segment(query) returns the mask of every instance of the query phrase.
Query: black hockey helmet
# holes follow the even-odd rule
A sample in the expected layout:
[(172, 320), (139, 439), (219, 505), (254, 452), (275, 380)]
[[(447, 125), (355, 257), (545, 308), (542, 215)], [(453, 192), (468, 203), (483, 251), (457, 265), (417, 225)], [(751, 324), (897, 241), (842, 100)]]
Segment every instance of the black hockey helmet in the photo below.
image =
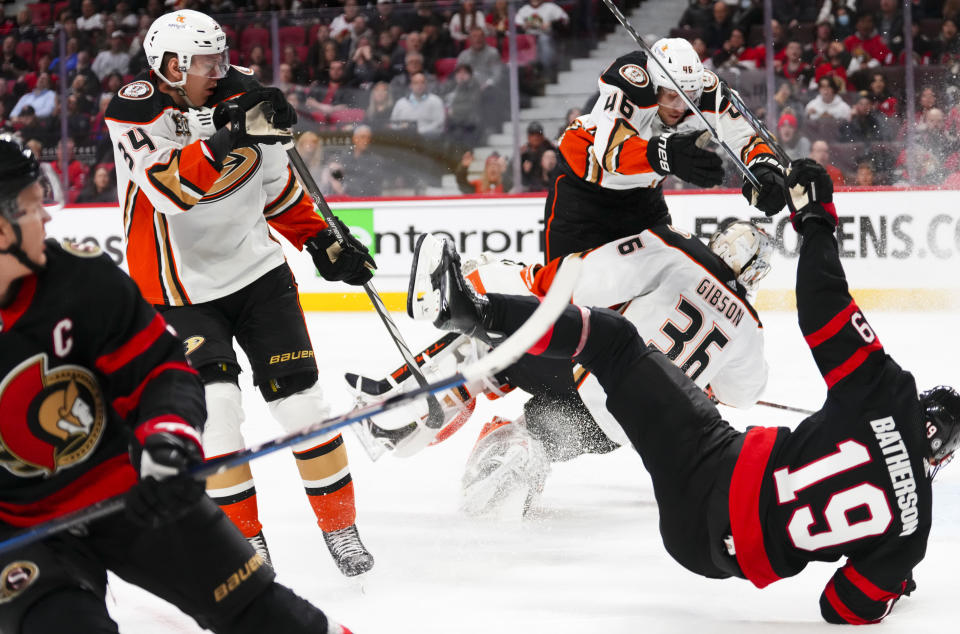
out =
[(18, 206), (18, 196), (24, 189), (40, 179), (42, 174), (40, 164), (29, 149), (24, 149), (11, 137), (0, 137), (0, 214), (12, 224), (16, 224), (16, 220), (21, 213)]
[(948, 386), (937, 386), (920, 394), (920, 402), (924, 412), (925, 422), (925, 431), (929, 447), (928, 457), (931, 464), (935, 467), (945, 464), (960, 446), (960, 393)]

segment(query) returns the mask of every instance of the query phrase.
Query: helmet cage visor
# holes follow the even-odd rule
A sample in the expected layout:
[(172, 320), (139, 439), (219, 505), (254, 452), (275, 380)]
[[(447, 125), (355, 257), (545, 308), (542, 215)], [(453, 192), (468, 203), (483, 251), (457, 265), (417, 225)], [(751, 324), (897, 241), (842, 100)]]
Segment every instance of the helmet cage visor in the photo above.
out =
[(771, 268), (770, 259), (773, 251), (773, 247), (768, 237), (764, 234), (760, 233), (758, 236), (759, 244), (756, 252), (744, 266), (741, 271), (737, 279), (748, 291), (755, 291), (760, 281), (767, 276)]
[(206, 54), (193, 54), (187, 69), (187, 74), (202, 77), (208, 79), (221, 79), (226, 76), (230, 66), (228, 53), (228, 49), (224, 47), (224, 50), (218, 53)]
[[(687, 105), (680, 94), (676, 90), (665, 87), (660, 87), (657, 92), (657, 102), (659, 106), (678, 111), (689, 109)], [(685, 90), (684, 92), (693, 104), (698, 106), (702, 90)]]

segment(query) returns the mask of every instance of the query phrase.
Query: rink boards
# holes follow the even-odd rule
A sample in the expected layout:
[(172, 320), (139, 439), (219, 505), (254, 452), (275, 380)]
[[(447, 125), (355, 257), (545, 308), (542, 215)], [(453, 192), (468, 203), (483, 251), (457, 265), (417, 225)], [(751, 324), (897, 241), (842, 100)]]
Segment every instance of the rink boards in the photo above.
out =
[[(840, 220), (837, 233), (845, 269), (858, 302), (865, 309), (943, 310), (960, 307), (960, 215), (958, 191), (886, 190), (837, 192), (835, 201)], [(542, 260), (544, 235), (544, 198), (541, 194), (504, 197), (422, 198), (362, 200), (330, 203), (332, 208), (351, 228), (352, 232), (375, 251), (378, 270), (374, 283), (390, 309), (403, 310), (408, 273), (416, 235), (429, 231), (450, 237), (468, 258), (487, 250), (509, 259), (528, 263)], [(763, 225), (776, 243), (772, 272), (763, 282), (755, 304), (760, 310), (792, 309), (797, 239), (785, 212), (768, 219), (747, 204), (739, 192), (669, 193), (667, 200), (675, 227), (706, 239), (726, 217), (749, 218)], [(51, 236), (99, 244), (123, 267), (122, 214), (117, 206), (71, 206), (57, 213), (46, 229)], [(300, 286), (302, 305), (306, 311), (372, 309), (366, 295), (343, 285), (328, 283), (318, 277), (308, 256), (281, 240)], [(185, 213), (203, 213), (201, 205)]]

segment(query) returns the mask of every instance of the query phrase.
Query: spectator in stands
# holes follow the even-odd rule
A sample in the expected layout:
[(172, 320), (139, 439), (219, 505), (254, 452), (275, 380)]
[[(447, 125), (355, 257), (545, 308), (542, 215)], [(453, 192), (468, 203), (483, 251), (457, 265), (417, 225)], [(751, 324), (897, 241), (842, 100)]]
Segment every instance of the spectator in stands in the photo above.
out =
[(345, 33), (351, 32), (354, 19), (359, 13), (358, 0), (344, 0), (343, 13), (335, 17), (330, 24), (330, 38), (338, 39)]
[(459, 49), (447, 33), (441, 29), (440, 25), (433, 22), (429, 22), (422, 27), (421, 36), (423, 42), (421, 51), (424, 57), (425, 68), (434, 69), (438, 59), (455, 57)]
[(360, 89), (367, 90), (375, 82), (389, 77), (389, 63), (385, 72), (380, 68), (379, 59), (375, 58), (372, 44), (370, 39), (364, 35), (359, 41), (350, 61), (348, 72)]
[(782, 24), (786, 24), (788, 29), (794, 29), (801, 23), (809, 23), (815, 21), (817, 13), (817, 4), (816, 0), (773, 0), (772, 4), (773, 16)]
[(75, 145), (74, 140), (68, 137), (65, 141), (62, 140), (56, 144), (56, 160), (51, 163), (54, 170), (58, 175), (62, 175), (61, 166), (64, 146), (66, 146), (67, 152), (67, 182), (68, 186), (67, 199), (70, 203), (75, 202), (78, 195), (82, 191), (86, 184), (89, 168), (74, 157)]
[(845, 101), (838, 96), (838, 80), (830, 75), (820, 79), (818, 83), (818, 95), (808, 103), (805, 109), (806, 118), (810, 120), (831, 119), (839, 121), (849, 121), (851, 114), (851, 108)]
[(77, 54), (77, 60), (76, 65), (72, 71), (68, 73), (68, 81), (73, 82), (77, 76), (83, 76), (85, 79), (85, 87), (87, 92), (91, 97), (95, 98), (99, 96), (101, 78), (92, 70), (90, 53), (86, 50), (80, 50)]
[(81, 15), (76, 21), (77, 27), (80, 31), (87, 32), (104, 29), (104, 16), (100, 13), (97, 4), (94, 0), (83, 0), (81, 4)]
[(342, 159), (343, 185), (343, 194), (356, 197), (375, 197), (382, 195), (383, 181), (383, 171), (386, 166), (384, 160), (371, 149), (371, 143), (373, 139), (373, 133), (370, 127), (365, 125), (359, 125), (353, 131), (351, 152)]
[(76, 198), (76, 202), (81, 203), (116, 203), (118, 200), (114, 172), (107, 167), (99, 164), (95, 169), (93, 177), (89, 179), (86, 185)]
[(471, 67), (466, 64), (458, 64), (453, 74), (444, 87), (444, 102), (447, 112), (447, 129), (448, 141), (458, 154), (466, 148), (475, 146), (479, 142), (482, 132), (481, 103), (482, 88), (474, 77)]
[(4, 38), (0, 55), (0, 77), (5, 79), (17, 81), (28, 71), (29, 66), (26, 60), (16, 53), (17, 38), (11, 34)]
[(428, 92), (434, 93), (436, 89), (436, 79), (434, 75), (424, 70), (424, 58), (422, 54), (415, 52), (411, 52), (406, 54), (404, 72), (393, 77), (390, 83), (390, 87), (391, 95), (395, 102), (409, 94), (411, 85), (411, 78), (417, 74), (423, 74), (427, 82)]
[(29, 9), (24, 7), (17, 13), (16, 28), (16, 34), (20, 41), (26, 41), (35, 42), (45, 37), (44, 31), (33, 24), (32, 14)]
[(803, 49), (799, 41), (790, 40), (784, 50), (784, 58), (779, 67), (780, 74), (789, 80), (805, 87), (810, 81), (814, 73), (813, 70), (802, 58)]
[(95, 94), (90, 94), (88, 87), (88, 81), (86, 75), (76, 75), (70, 85), (71, 96), (76, 97), (76, 108), (80, 112), (91, 116), (97, 109), (97, 98), (100, 92), (98, 84), (93, 87)]
[(521, 183), (524, 188), (529, 190), (536, 176), (536, 172), (539, 167), (543, 153), (548, 150), (556, 150), (555, 146), (545, 137), (543, 126), (538, 122), (534, 121), (529, 124), (527, 130), (527, 143), (520, 148), (521, 174)]
[(122, 31), (116, 31), (111, 34), (110, 47), (108, 50), (104, 50), (98, 53), (91, 66), (92, 70), (101, 80), (111, 73), (115, 72), (123, 75), (127, 73), (129, 69), (130, 57), (129, 53), (124, 49), (124, 35)]
[(875, 28), (874, 18), (871, 13), (864, 11), (859, 14), (856, 21), (856, 32), (844, 39), (844, 46), (853, 58), (869, 58), (875, 60), (878, 65), (891, 65), (894, 60), (893, 54)]
[(44, 145), (49, 145), (54, 139), (50, 125), (50, 120), (37, 117), (34, 108), (30, 105), (23, 107), (17, 120), (18, 131), (22, 138), (33, 138), (38, 140)]
[(414, 5), (414, 12), (408, 22), (408, 30), (421, 32), (426, 24), (433, 23), (440, 25), (442, 21), (439, 15), (435, 10), (435, 3), (427, 0), (415, 0)]
[(295, 84), (304, 85), (308, 84), (310, 80), (309, 75), (309, 70), (298, 56), (296, 46), (287, 44), (283, 48), (282, 64), (288, 64), (290, 76), (288, 81)]
[(830, 176), (835, 187), (843, 186), (845, 183), (845, 178), (843, 173), (831, 163), (830, 156), (830, 147), (826, 140), (816, 140), (812, 143), (809, 157), (824, 167)]
[(487, 44), (484, 30), (478, 26), (470, 29), (468, 37), (468, 46), (457, 57), (457, 65), (469, 65), (473, 71), (474, 78), (479, 82), (482, 88), (487, 89), (500, 86), (504, 73), (505, 66), (499, 53), (495, 48)]
[(448, 30), (451, 38), (458, 43), (465, 44), (469, 34), (472, 28), (477, 27), (485, 29), (486, 21), (483, 12), (476, 7), (476, 0), (460, 0), (460, 5), (458, 11), (452, 16), (448, 25)]
[(909, 174), (908, 148), (902, 151), (897, 161), (897, 166), (902, 167), (904, 180), (913, 184), (928, 185), (940, 184), (948, 174), (955, 171), (960, 167), (958, 139), (947, 131), (943, 111), (934, 107), (925, 112), (924, 119), (917, 127), (917, 133), (915, 141), (917, 174)]
[(445, 114), (443, 102), (439, 96), (428, 91), (427, 78), (423, 72), (413, 73), (410, 79), (410, 93), (396, 101), (391, 117), (391, 121), (412, 121), (416, 123), (416, 128), (419, 135), (427, 139), (437, 139), (443, 134), (445, 120)]
[(488, 32), (491, 32), (497, 39), (497, 46), (499, 47), (503, 40), (507, 36), (509, 28), (509, 18), (507, 0), (495, 0), (492, 8), (485, 18), (488, 26)]
[(877, 181), (877, 175), (872, 160), (867, 157), (862, 157), (857, 160), (856, 167), (855, 181), (854, 185), (860, 187), (873, 187), (879, 184)]
[(0, 76), (0, 107), (2, 107), (5, 114), (3, 118), (6, 119), (17, 103), (18, 99), (13, 93), (12, 89), (15, 83)]
[(901, 9), (902, 1), (894, 0), (880, 0), (879, 10), (875, 17), (875, 23), (878, 32), (889, 49), (896, 55), (901, 51), (904, 45), (904, 23)]
[(324, 165), (321, 171), (321, 176), (318, 185), (321, 191), (324, 196), (341, 196), (345, 194), (343, 165), (338, 161), (331, 161)]
[[(67, 38), (66, 47), (65, 68), (68, 74), (76, 68), (80, 47), (80, 40), (75, 37)], [(50, 73), (57, 74), (61, 72), (60, 63), (60, 57), (58, 56), (51, 60), (48, 65), (44, 66), (38, 63), (38, 70), (48, 70)], [(56, 50), (60, 51), (58, 46)]]
[(887, 88), (886, 79), (883, 73), (873, 73), (869, 86), (868, 95), (874, 103), (875, 110), (888, 117), (897, 117), (899, 114), (899, 104), (897, 99), (893, 97)]
[(684, 11), (678, 24), (679, 27), (698, 30), (703, 34), (713, 19), (713, 8), (714, 0), (694, 0)]
[(422, 34), (418, 31), (413, 31), (404, 36), (402, 46), (398, 46), (393, 55), (392, 62), (398, 73), (402, 73), (406, 66), (406, 56), (412, 53), (422, 54), (423, 44)]
[(710, 53), (704, 40), (699, 37), (695, 37), (691, 43), (694, 50), (703, 64), (704, 63), (709, 70), (712, 65), (712, 61), (710, 59)]
[(713, 68), (718, 71), (730, 68), (747, 68), (751, 69), (756, 68), (756, 64), (752, 59), (742, 63), (741, 58), (747, 50), (745, 33), (739, 28), (732, 28), (729, 37), (712, 56), (711, 60)]
[[(125, 0), (121, 0), (115, 4), (114, 12), (110, 16), (118, 27), (130, 32), (137, 30), (139, 22), (137, 14), (131, 11), (129, 3)], [(213, 2), (209, 2), (205, 10), (207, 13), (212, 14), (219, 12), (218, 9), (213, 7)]]
[[(782, 63), (786, 42), (784, 30), (778, 20), (771, 20), (771, 30), (774, 43), (774, 61)], [(741, 62), (753, 61), (757, 68), (764, 68), (766, 64), (766, 46), (764, 42), (752, 48), (749, 48), (741, 57)]]
[(103, 91), (112, 95), (116, 94), (125, 83), (122, 75), (115, 72), (109, 74), (106, 79), (102, 83)]
[(810, 154), (811, 144), (808, 138), (798, 132), (798, 120), (794, 113), (788, 111), (783, 113), (779, 118), (777, 128), (777, 133), (780, 144), (787, 153), (791, 159), (795, 160), (807, 157)]
[(715, 50), (719, 48), (730, 38), (730, 34), (733, 27), (731, 12), (727, 3), (721, 0), (717, 0), (713, 5), (711, 19), (708, 23), (704, 31), (704, 39), (709, 50)]
[(583, 114), (583, 110), (577, 107), (573, 107), (568, 109), (563, 120), (565, 121), (558, 129), (555, 138), (558, 138), (563, 135), (568, 127), (573, 124), (574, 121)]
[(825, 77), (834, 77), (839, 80), (838, 86), (846, 86), (849, 91), (855, 89), (853, 85), (849, 81), (847, 77), (847, 65), (850, 59), (850, 55), (846, 50), (841, 42), (830, 42), (827, 49), (828, 61), (822, 63), (816, 67), (814, 75), (814, 81), (818, 82)]
[(316, 34), (314, 40), (309, 43), (305, 63), (312, 73), (312, 79), (318, 79), (317, 70), (328, 68), (328, 61), (326, 58), (325, 45), (330, 39), (330, 30), (329, 25), (320, 23), (317, 27)]
[(407, 31), (407, 20), (405, 15), (401, 12), (395, 11), (395, 5), (393, 0), (377, 0), (376, 7), (376, 12), (371, 21), (371, 27), (378, 33), (388, 32), (395, 28), (401, 33)]
[(945, 19), (942, 24), (938, 38), (937, 47), (939, 55), (939, 63), (944, 64), (950, 64), (956, 61), (960, 60), (960, 36), (958, 33), (956, 22), (950, 19)]
[(552, 73), (556, 70), (555, 34), (565, 29), (569, 22), (569, 16), (561, 7), (552, 2), (541, 0), (529, 0), (516, 12), (515, 19), (516, 26), (521, 27), (523, 32), (537, 37), (538, 59), (548, 73)]
[(817, 22), (828, 20), (832, 23), (835, 37), (841, 40), (845, 38), (853, 33), (853, 16), (856, 10), (856, 0), (824, 0), (817, 18)]
[(335, 112), (357, 107), (357, 102), (355, 92), (350, 86), (346, 71), (346, 63), (341, 60), (336, 60), (330, 64), (329, 78), (326, 84), (315, 82), (308, 94), (305, 105), (311, 112), (318, 113), (324, 117), (328, 117)]
[(876, 113), (874, 109), (873, 102), (866, 93), (859, 97), (852, 110), (852, 115), (850, 121), (841, 127), (841, 140), (846, 142), (869, 143), (881, 141), (890, 137), (886, 125), (885, 117)]
[(290, 99), (289, 95), (297, 93), (297, 84), (294, 79), (290, 63), (284, 62), (279, 65), (279, 75), (273, 86), (280, 90), (286, 95), (288, 95), (288, 101), (295, 102)]
[(317, 134), (311, 131), (306, 131), (299, 135), (295, 144), (298, 151), (311, 174), (319, 174), (324, 170), (325, 164), (323, 147)]
[(504, 176), (507, 169), (506, 159), (502, 157), (495, 150), (486, 160), (481, 178), (468, 182), (468, 170), (474, 159), (473, 151), (465, 151), (460, 163), (455, 171), (456, 181), (462, 193), (469, 194), (475, 193), (490, 194), (501, 194), (509, 191), (509, 186), (504, 181)]
[(332, 63), (340, 59), (338, 49), (337, 43), (332, 40), (326, 40), (321, 47), (322, 58), (319, 62), (311, 67), (314, 82), (325, 83), (329, 81), (329, 70)]
[(815, 24), (815, 34), (813, 42), (807, 44), (804, 48), (804, 60), (809, 64), (815, 68), (820, 64), (828, 60), (827, 53), (828, 45), (835, 40), (831, 23), (827, 21), (822, 21)]
[(531, 192), (542, 192), (549, 191), (553, 185), (558, 173), (557, 168), (557, 151), (549, 149), (542, 153), (539, 164), (535, 168), (531, 177), (526, 187), (526, 191)]
[(14, 118), (18, 117), (23, 109), (28, 106), (32, 108), (37, 117), (42, 118), (48, 117), (52, 115), (56, 105), (57, 99), (55, 92), (50, 87), (50, 74), (43, 72), (38, 75), (36, 84), (33, 90), (25, 94), (20, 98), (10, 114)]
[(386, 129), (389, 125), (394, 103), (390, 93), (388, 82), (378, 81), (371, 90), (369, 102), (363, 122), (374, 130), (379, 130)]
[(260, 76), (258, 77), (262, 83), (270, 83), (272, 78), (272, 66), (267, 60), (264, 48), (258, 44), (251, 47), (246, 56), (245, 65), (252, 69), (256, 67), (260, 69)]

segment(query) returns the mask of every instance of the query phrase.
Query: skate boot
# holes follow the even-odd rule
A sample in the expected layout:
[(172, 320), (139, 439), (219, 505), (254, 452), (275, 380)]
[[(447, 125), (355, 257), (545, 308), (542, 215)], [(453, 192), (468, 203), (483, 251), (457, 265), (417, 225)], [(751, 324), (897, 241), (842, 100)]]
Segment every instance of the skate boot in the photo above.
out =
[(462, 508), (467, 514), (477, 516), (503, 512), (511, 512), (519, 506), (521, 515), (526, 515), (540, 498), (550, 469), (550, 462), (541, 442), (527, 430), (522, 416), (515, 422), (495, 416), (489, 423), (485, 424), (467, 462), (462, 480)]
[(323, 532), (325, 542), (335, 562), (344, 576), (351, 577), (370, 571), (374, 564), (374, 559), (361, 541), (355, 524), (345, 528), (330, 532)]
[(474, 291), (471, 285), (462, 277), (459, 255), (451, 243), (430, 234), (424, 234), (419, 237), (415, 248), (407, 299), (407, 313), (414, 319), (430, 319), (437, 328), (461, 333), (487, 341), (489, 337), (482, 324), (482, 319), (488, 300)]
[(273, 567), (272, 562), (265, 538), (261, 530), (259, 533), (252, 537), (246, 538), (249, 543), (268, 566)]

